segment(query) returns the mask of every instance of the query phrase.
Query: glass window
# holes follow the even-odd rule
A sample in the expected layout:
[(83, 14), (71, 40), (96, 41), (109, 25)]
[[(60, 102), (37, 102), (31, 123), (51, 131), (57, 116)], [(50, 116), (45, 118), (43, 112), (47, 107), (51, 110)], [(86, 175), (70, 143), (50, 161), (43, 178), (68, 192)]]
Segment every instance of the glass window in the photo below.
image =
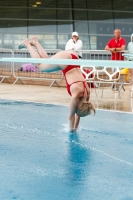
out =
[(83, 49), (104, 49), (105, 46), (109, 39), (113, 37), (114, 29), (117, 28), (121, 29), (122, 35), (127, 40), (127, 44), (130, 40), (130, 37), (133, 32), (133, 14), (132, 10), (133, 6), (133, 0), (97, 0), (93, 1), (89, 0), (43, 0), (39, 1), (29, 0), (15, 0), (13, 1), (9, 0), (1, 1), (0, 2), (0, 47), (8, 47), (6, 48), (14, 47), (23, 40), (27, 36), (37, 35), (42, 45), (46, 48), (55, 48), (64, 49), (66, 43), (71, 37), (72, 31), (77, 31), (81, 40), (83, 41)]
[(6, 48), (13, 49), (14, 48), (14, 44), (12, 43), (14, 43), (14, 39), (12, 35), (13, 34), (4, 34), (4, 40), (3, 47)]
[(3, 46), (3, 35), (4, 34), (0, 33), (0, 48), (4, 47)]
[(88, 14), (88, 20), (93, 21), (100, 21), (113, 22), (113, 16), (112, 11), (90, 11), (89, 9)]
[(90, 38), (90, 50), (96, 50), (97, 48), (97, 37), (93, 35), (91, 35)]
[[(39, 42), (42, 46), (44, 49), (57, 49), (57, 35), (55, 34), (36, 34), (37, 37)], [(32, 38), (34, 35), (33, 34), (29, 34), (29, 38)]]
[(100, 36), (95, 36), (97, 37), (96, 40), (96, 50), (104, 50), (105, 47), (108, 42), (112, 37), (113, 39), (113, 33), (112, 36), (106, 36), (108, 35)]
[(0, 32), (10, 33), (14, 32), (19, 33), (26, 33), (27, 31), (27, 20), (0, 20)]
[(57, 35), (55, 34), (50, 34), (46, 35), (46, 33), (44, 36), (44, 40), (43, 41), (44, 45), (43, 45), (45, 49), (57, 49)]
[(74, 20), (82, 20), (87, 21), (87, 11), (75, 10), (74, 9), (73, 17), (74, 15)]
[(97, 21), (96, 26), (96, 34), (110, 35), (113, 35), (114, 31), (114, 27), (113, 23), (98, 23)]
[(72, 22), (58, 22), (57, 29), (58, 29), (58, 33), (71, 33), (72, 31)]
[[(44, 35), (42, 34), (37, 34), (36, 36), (39, 42), (44, 40)], [(35, 35), (33, 34), (28, 34), (28, 38), (32, 39), (31, 38)]]
[(27, 37), (27, 34), (18, 34), (20, 33), (16, 34), (10, 33), (9, 34), (5, 33), (1, 33), (0, 36), (1, 40), (0, 38), (0, 48), (15, 49), (13, 50), (18, 49), (18, 45)]
[(72, 4), (71, 5), (71, 0), (56, 0), (57, 2), (57, 7), (60, 8), (71, 8)]
[(89, 50), (90, 48), (90, 43), (89, 36), (88, 35), (84, 35), (80, 34), (79, 37), (79, 39), (83, 42), (83, 46), (82, 50)]
[(97, 23), (95, 22), (89, 22), (89, 34), (96, 34), (97, 30)]
[(29, 19), (36, 19), (36, 21), (39, 19), (45, 20), (43, 19), (48, 20), (55, 20), (56, 18), (56, 9), (44, 9), (30, 8), (29, 11)]
[(51, 34), (52, 33), (56, 33), (56, 22), (48, 21), (30, 21), (29, 24), (29, 28), (28, 26), (29, 33), (37, 33), (35, 34), (43, 33), (47, 33)]
[(14, 7), (12, 6), (19, 7), (26, 7), (27, 5), (27, 0), (22, 0), (20, 1), (16, 0), (10, 1), (12, 0), (3, 0), (5, 1), (0, 1), (0, 6), (9, 7)]
[[(87, 2), (87, 7), (88, 9), (103, 10), (109, 10), (107, 11), (112, 10), (112, 0), (96, 0), (94, 1), (86, 0)], [(119, 0), (114, 0), (117, 1)]]
[(69, 39), (70, 39), (72, 38), (68, 36), (70, 35), (64, 34), (59, 34), (58, 37), (58, 49), (65, 50), (66, 43), (67, 43)]
[(72, 20), (72, 11), (70, 10), (58, 9), (57, 12), (57, 19), (60, 20)]
[[(56, 0), (39, 0), (41, 1), (27, 0), (29, 1), (29, 5), (30, 7), (41, 8), (56, 8)], [(41, 2), (39, 4), (36, 2)]]
[(108, 35), (113, 34), (114, 30), (114, 28), (113, 17), (112, 12), (102, 11), (88, 11), (89, 27), (89, 33), (92, 34), (106, 34)]
[(116, 0), (118, 1), (114, 0), (113, 1), (113, 10), (129, 11), (133, 11), (133, 1), (131, 0), (126, 1), (124, 0)]
[(15, 49), (13, 50), (18, 49), (18, 45), (27, 37), (27, 34), (3, 34), (3, 38), (4, 38), (3, 42), (4, 42), (3, 46), (4, 48)]
[(87, 22), (79, 21), (75, 21), (74, 23), (75, 31), (78, 31), (76, 32), (81, 33), (88, 34), (88, 23)]
[(114, 12), (114, 21), (116, 22), (120, 22), (127, 23), (127, 22), (131, 23), (133, 20), (133, 12), (128, 12), (130, 13), (126, 12)]
[[(80, 0), (76, 1), (78, 0), (73, 0), (72, 2), (73, 8), (86, 9), (86, 0)], [(83, 12), (82, 10), (81, 12)]]
[(8, 18), (9, 19), (13, 18), (14, 20), (14, 18), (19, 19), (27, 19), (27, 8), (20, 8), (22, 7), (18, 8), (16, 7), (14, 8), (10, 7), (6, 7), (4, 8), (0, 7), (0, 18)]

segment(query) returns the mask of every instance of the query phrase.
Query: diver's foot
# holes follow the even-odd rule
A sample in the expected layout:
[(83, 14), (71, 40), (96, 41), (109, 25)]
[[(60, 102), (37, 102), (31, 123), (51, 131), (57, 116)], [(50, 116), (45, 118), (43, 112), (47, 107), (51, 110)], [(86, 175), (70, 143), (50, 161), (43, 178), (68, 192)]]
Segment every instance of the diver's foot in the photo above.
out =
[(30, 42), (30, 43), (32, 46), (36, 46), (36, 44), (38, 41), (36, 36), (33, 36)]
[(18, 49), (20, 49), (27, 48), (27, 44), (29, 44), (29, 39), (27, 37), (22, 43), (18, 45)]

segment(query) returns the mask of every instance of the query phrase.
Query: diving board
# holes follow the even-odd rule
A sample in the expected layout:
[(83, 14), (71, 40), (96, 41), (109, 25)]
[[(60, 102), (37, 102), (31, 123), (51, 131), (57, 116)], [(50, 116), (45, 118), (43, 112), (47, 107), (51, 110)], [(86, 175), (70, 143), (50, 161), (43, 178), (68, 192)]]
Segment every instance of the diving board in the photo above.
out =
[(129, 68), (133, 68), (133, 64), (132, 62), (124, 61), (120, 61), (104, 60), (95, 60), (79, 59), (77, 60), (73, 59), (62, 59), (40, 58), (10, 58), (2, 57), (4, 58), (0, 58), (0, 62), (6, 62), (29, 63), (41, 63), (48, 64), (65, 65), (83, 65), (94, 66), (98, 67), (103, 66), (115, 68), (117, 67), (119, 68), (123, 68), (127, 67)]

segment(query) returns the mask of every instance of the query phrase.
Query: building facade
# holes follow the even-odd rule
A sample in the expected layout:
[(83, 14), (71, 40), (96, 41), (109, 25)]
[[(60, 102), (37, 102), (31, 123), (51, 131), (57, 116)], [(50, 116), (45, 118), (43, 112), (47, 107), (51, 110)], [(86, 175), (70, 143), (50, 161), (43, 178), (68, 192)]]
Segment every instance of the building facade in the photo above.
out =
[(16, 49), (19, 43), (27, 37), (31, 38), (34, 35), (36, 35), (44, 48), (47, 49), (60, 49), (64, 50), (66, 42), (71, 38), (71, 34), (73, 31), (77, 31), (81, 40), (83, 41), (83, 50), (103, 50), (108, 40), (113, 36), (113, 32), (115, 28), (120, 28), (122, 32), (122, 36), (126, 38), (127, 44), (130, 40), (130, 36), (133, 32), (133, 0), (66, 0), (6, 0), (4, 1), (0, 1), (0, 48)]

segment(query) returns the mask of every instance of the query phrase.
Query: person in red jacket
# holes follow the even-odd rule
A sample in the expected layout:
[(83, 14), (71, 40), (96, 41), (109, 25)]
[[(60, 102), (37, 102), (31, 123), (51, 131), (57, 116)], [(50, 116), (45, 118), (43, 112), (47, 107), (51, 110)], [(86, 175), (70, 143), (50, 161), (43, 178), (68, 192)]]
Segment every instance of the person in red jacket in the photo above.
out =
[[(122, 37), (121, 36), (121, 30), (117, 28), (117, 29), (114, 30), (114, 38), (110, 39), (106, 46), (105, 45), (105, 50), (109, 50), (111, 53), (111, 60), (120, 60), (124, 61), (124, 56), (121, 55), (123, 54), (122, 50), (125, 50), (126, 44), (126, 40)], [(116, 78), (118, 78), (118, 72), (116, 75)], [(114, 71), (116, 69), (113, 69), (113, 73)]]

